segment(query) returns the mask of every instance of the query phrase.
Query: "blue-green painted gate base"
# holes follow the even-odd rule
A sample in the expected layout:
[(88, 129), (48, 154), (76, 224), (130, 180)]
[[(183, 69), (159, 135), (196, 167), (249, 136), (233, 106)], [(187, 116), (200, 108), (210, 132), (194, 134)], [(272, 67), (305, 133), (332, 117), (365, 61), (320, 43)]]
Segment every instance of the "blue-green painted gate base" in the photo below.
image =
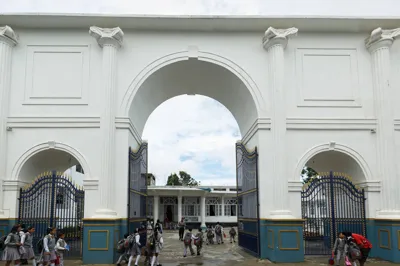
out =
[(273, 262), (286, 263), (295, 263), (304, 261), (303, 229), (303, 220), (260, 220), (260, 239), (261, 259), (267, 259)]
[(386, 220), (377, 219), (373, 220), (368, 220), (367, 225), (367, 237), (373, 245), (370, 256), (396, 263), (400, 263), (400, 220)]
[(84, 228), (83, 233), (82, 258), (83, 264), (114, 264), (117, 259), (116, 247), (117, 243), (127, 231), (127, 219), (84, 219), (83, 224)]

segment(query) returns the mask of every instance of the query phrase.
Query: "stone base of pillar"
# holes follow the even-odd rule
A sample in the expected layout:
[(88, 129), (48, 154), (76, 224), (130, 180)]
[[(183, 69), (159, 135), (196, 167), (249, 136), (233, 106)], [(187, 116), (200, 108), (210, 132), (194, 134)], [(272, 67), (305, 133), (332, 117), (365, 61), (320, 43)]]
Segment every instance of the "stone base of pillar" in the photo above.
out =
[(98, 209), (92, 217), (93, 218), (97, 218), (95, 219), (102, 218), (118, 218), (117, 216), (117, 212), (109, 209)]
[(297, 218), (293, 216), (291, 211), (289, 210), (274, 210), (276, 211), (270, 211), (271, 219), (277, 220), (290, 219), (295, 219)]
[(206, 224), (202, 222), (200, 226), (200, 227), (204, 232), (205, 228), (206, 230), (207, 228)]
[(395, 263), (400, 263), (400, 242), (397, 240), (400, 239), (400, 219), (369, 219), (367, 222), (367, 239), (371, 242), (373, 247), (370, 253), (370, 257), (380, 258), (381, 259)]
[(116, 244), (123, 236), (127, 231), (127, 220), (115, 219), (95, 219), (92, 218), (83, 220), (83, 230), (82, 253), (82, 260), (84, 265), (95, 264), (114, 264), (117, 259), (118, 255), (116, 252)]
[(259, 238), (263, 240), (260, 243), (260, 258), (269, 260), (276, 263), (296, 263), (304, 261), (303, 229), (303, 219), (296, 219), (288, 220), (282, 219), (284, 220), (260, 220), (260, 233)]

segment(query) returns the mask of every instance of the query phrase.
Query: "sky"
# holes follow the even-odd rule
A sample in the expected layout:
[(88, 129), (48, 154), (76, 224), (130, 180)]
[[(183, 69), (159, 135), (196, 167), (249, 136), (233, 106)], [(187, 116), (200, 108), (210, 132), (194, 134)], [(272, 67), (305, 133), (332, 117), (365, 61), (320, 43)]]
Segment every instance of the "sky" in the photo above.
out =
[(197, 95), (193, 96), (181, 95), (168, 100), (155, 109), (146, 123), (143, 134), (143, 139), (149, 142), (149, 172), (156, 175), (156, 185), (165, 185), (169, 175), (174, 172), (185, 171), (203, 185), (236, 185), (236, 169), (235, 144), (241, 137), (237, 122), (227, 108), (213, 99), (205, 96)]

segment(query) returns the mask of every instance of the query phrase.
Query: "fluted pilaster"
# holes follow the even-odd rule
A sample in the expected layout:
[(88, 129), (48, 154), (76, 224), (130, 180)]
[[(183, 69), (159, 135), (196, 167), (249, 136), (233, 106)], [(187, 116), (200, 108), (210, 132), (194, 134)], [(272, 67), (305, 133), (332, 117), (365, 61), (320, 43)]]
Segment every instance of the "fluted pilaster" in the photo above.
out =
[(284, 73), (285, 69), (284, 60), (284, 49), (286, 48), (289, 38), (298, 32), (298, 28), (280, 29), (275, 29), (271, 27), (264, 33), (263, 44), (268, 54), (268, 74), (269, 88), (271, 92), (272, 101), (272, 129), (271, 127), (274, 146), (273, 152), (274, 194), (274, 199), (280, 199), (275, 202), (276, 209), (270, 213), (271, 215), (277, 218), (292, 218), (291, 212), (289, 211), (287, 191), (287, 179), (288, 179), (285, 168), (285, 145), (286, 123), (286, 109), (284, 83)]
[(9, 109), (9, 104), (11, 81), (11, 72), (12, 56), (13, 48), (18, 42), (18, 37), (10, 26), (0, 27), (0, 215), (3, 208), (4, 196), (2, 182), (6, 179), (7, 153), (7, 135), (6, 126)]
[(201, 220), (201, 228), (206, 228), (206, 222), (205, 224), (206, 214), (206, 209), (205, 211), (206, 206), (205, 204), (206, 200), (206, 196), (204, 194), (202, 197), (201, 195), (200, 204)]
[(116, 97), (117, 75), (117, 50), (121, 47), (123, 40), (123, 32), (119, 27), (110, 29), (95, 27), (91, 27), (89, 32), (97, 41), (99, 46), (103, 48), (102, 75), (102, 83), (104, 87), (105, 95), (104, 94), (105, 103), (101, 121), (101, 126), (103, 134), (102, 167), (102, 172), (100, 187), (100, 201), (101, 207), (96, 212), (96, 217), (113, 217), (118, 214), (114, 211), (114, 204), (113, 195), (115, 188), (114, 184), (115, 166), (115, 135)]
[(400, 218), (400, 196), (398, 192), (398, 187), (400, 187), (400, 181), (396, 175), (395, 140), (393, 118), (394, 120), (390, 88), (391, 67), (390, 56), (390, 49), (396, 37), (400, 36), (400, 29), (388, 30), (383, 30), (379, 28), (372, 31), (371, 36), (365, 40), (367, 48), (371, 54), (373, 79), (374, 99), (375, 113), (378, 121), (377, 130), (377, 150), (379, 177), (381, 180), (383, 189), (381, 194), (382, 200), (381, 205), (381, 209), (378, 213), (378, 217)]

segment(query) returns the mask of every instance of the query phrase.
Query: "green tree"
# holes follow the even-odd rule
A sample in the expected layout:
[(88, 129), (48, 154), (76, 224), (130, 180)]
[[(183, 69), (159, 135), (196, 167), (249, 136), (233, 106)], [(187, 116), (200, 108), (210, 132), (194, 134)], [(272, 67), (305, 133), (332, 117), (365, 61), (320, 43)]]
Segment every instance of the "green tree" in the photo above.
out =
[(179, 171), (179, 174), (173, 173), (168, 176), (167, 184), (165, 185), (170, 186), (190, 186), (188, 187), (199, 186), (200, 184), (200, 182), (191, 177), (190, 174), (189, 174), (184, 171)]
[(303, 178), (303, 184), (305, 184), (317, 178), (318, 178), (318, 173), (313, 169), (311, 167), (305, 166), (302, 171), (301, 174)]

